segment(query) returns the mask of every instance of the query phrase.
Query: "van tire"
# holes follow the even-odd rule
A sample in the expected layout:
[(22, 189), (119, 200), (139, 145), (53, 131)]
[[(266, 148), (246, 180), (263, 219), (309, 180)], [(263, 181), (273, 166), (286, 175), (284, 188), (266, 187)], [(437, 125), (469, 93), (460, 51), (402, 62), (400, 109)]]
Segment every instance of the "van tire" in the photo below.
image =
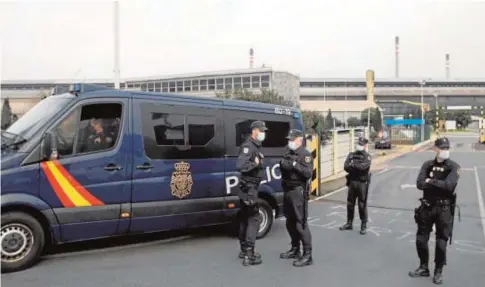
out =
[[(30, 215), (23, 212), (14, 211), (2, 214), (1, 223), (1, 269), (2, 273), (14, 272), (26, 269), (36, 264), (39, 260), (44, 248), (45, 242), (45, 233), (39, 221)], [(4, 240), (8, 240), (9, 238), (19, 242), (13, 246), (4, 246)], [(4, 247), (8, 247), (8, 250), (4, 250)]]
[(259, 198), (258, 200), (259, 206), (259, 210), (261, 222), (260, 223), (261, 225), (259, 231), (258, 229), (257, 239), (261, 239), (265, 237), (271, 229), (272, 225), (273, 225), (274, 219), (273, 210), (271, 206), (266, 200)]

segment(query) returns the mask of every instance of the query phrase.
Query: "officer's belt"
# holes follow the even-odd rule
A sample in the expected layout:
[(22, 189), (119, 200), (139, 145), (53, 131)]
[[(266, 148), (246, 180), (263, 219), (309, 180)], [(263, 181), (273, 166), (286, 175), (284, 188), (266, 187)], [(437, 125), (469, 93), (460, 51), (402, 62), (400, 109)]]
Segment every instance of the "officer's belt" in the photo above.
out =
[(284, 180), (283, 179), (283, 183), (285, 187), (292, 188), (302, 187), (303, 188), (305, 184), (298, 181)]
[(420, 200), (422, 204), (426, 205), (427, 206), (436, 206), (449, 205), (451, 204), (451, 200), (445, 199), (427, 199), (421, 198)]

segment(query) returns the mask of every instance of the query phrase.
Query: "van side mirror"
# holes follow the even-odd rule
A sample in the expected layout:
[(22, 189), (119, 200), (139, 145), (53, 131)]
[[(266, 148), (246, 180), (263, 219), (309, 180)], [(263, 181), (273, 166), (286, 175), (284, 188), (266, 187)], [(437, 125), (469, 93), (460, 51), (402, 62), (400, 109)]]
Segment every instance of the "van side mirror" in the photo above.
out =
[(56, 144), (56, 142), (54, 134), (50, 131), (45, 133), (44, 138), (43, 136), (40, 149), (41, 155), (41, 160), (43, 161), (48, 160), (50, 159), (53, 152), (57, 151)]

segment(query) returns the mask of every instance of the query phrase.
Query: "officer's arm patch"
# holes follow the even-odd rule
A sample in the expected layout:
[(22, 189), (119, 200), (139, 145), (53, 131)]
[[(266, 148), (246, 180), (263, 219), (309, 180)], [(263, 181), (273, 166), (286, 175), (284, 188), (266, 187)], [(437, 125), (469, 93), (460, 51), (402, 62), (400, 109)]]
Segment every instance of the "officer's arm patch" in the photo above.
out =
[(248, 147), (244, 147), (243, 149), (243, 153), (246, 154), (249, 152), (249, 148)]
[(310, 163), (311, 161), (311, 157), (309, 156), (305, 156), (305, 161), (306, 163)]

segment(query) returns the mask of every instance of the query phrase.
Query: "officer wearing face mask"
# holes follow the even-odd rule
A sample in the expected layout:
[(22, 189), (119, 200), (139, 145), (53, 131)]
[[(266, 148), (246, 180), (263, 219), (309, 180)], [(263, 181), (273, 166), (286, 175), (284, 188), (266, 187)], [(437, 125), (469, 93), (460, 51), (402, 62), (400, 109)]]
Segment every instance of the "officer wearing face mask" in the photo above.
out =
[(347, 203), (347, 223), (340, 227), (340, 230), (353, 230), (353, 222), (356, 198), (358, 201), (359, 214), (361, 221), (361, 228), (360, 232), (362, 235), (366, 234), (367, 212), (367, 208), (366, 204), (368, 192), (368, 186), (370, 178), (369, 174), (371, 163), (371, 156), (367, 153), (366, 148), (368, 143), (367, 139), (360, 137), (356, 146), (356, 151), (349, 153), (344, 164), (344, 170), (348, 172), (347, 179), (348, 192)]
[(263, 165), (264, 156), (260, 151), (261, 145), (265, 138), (265, 133), (268, 129), (263, 121), (255, 121), (250, 125), (251, 135), (241, 146), (239, 156), (236, 165), (237, 170), (241, 173), (240, 184), (239, 184), (241, 191), (239, 195), (241, 203), (241, 219), (239, 231), (239, 236), (241, 251), (238, 257), (243, 259), (243, 266), (262, 264), (261, 254), (255, 252), (255, 243), (258, 231), (260, 226), (259, 217), (258, 190), (259, 185), (262, 179)]
[(437, 154), (435, 159), (426, 161), (422, 166), (417, 179), (417, 188), (423, 191), (423, 198), (420, 199), (421, 203), (420, 207), (415, 209), (415, 220), (418, 226), (416, 238), (416, 247), (420, 262), (419, 268), (414, 271), (409, 272), (409, 276), (414, 277), (429, 277), (430, 275), (428, 264), (429, 257), (428, 244), (430, 233), (434, 224), (436, 228), (435, 269), (433, 280), (434, 284), (441, 284), (443, 280), (442, 275), (443, 268), (446, 263), (446, 252), (447, 242), (451, 234), (453, 217), (452, 210), (454, 204), (455, 191), (459, 178), (460, 170), (460, 166), (455, 162), (449, 158), (450, 154), (449, 152), (450, 144), (448, 138), (445, 137), (436, 139), (434, 149)]
[[(308, 189), (309, 181), (312, 177), (313, 169), (313, 161), (310, 152), (306, 150), (303, 144), (303, 132), (299, 130), (291, 129), (287, 138), (289, 151), (284, 156), (280, 163), (282, 179), (282, 185), (284, 192), (284, 211), (286, 219), (286, 226), (291, 239), (291, 249), (279, 256), (283, 259), (298, 259), (293, 262), (293, 266), (300, 267), (313, 264), (312, 255), (312, 249), (311, 234), (307, 222), (309, 192)], [(300, 241), (303, 246), (303, 256), (301, 256), (300, 249)]]

